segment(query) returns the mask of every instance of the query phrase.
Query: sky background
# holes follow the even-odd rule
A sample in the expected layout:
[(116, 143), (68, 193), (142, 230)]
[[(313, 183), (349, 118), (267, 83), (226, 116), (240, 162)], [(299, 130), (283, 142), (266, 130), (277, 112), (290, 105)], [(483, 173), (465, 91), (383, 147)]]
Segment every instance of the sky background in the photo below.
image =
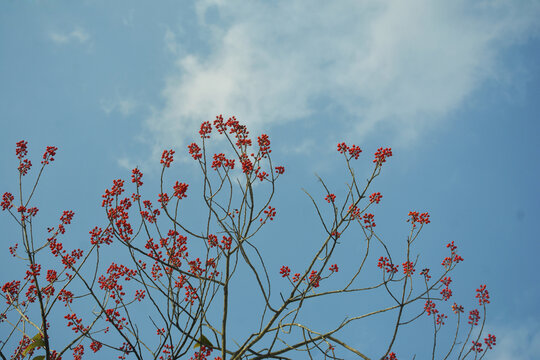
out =
[[(186, 145), (197, 139), (198, 124), (219, 115), (238, 117), (254, 134), (267, 133), (272, 141), (274, 162), (287, 168), (278, 185), (275, 201), (278, 215), (257, 240), (269, 259), (269, 268), (276, 276), (281, 265), (292, 265), (324, 235), (310, 202), (301, 189), (306, 189), (323, 205), (324, 192), (314, 174), (321, 176), (340, 201), (346, 192), (345, 165), (336, 151), (337, 142), (357, 143), (364, 151), (357, 162), (359, 179), (368, 178), (373, 154), (380, 147), (391, 147), (394, 153), (371, 188), (384, 194), (381, 203), (374, 208), (377, 233), (398, 250), (408, 233), (407, 215), (410, 210), (429, 211), (432, 223), (423, 230), (418, 247), (423, 262), (437, 264), (445, 256), (444, 246), (454, 239), (465, 261), (454, 271), (453, 300), (470, 308), (475, 304), (474, 293), (479, 284), (487, 284), (493, 302), (488, 307), (487, 332), (497, 334), (497, 344), (489, 359), (534, 359), (540, 350), (540, 290), (537, 277), (540, 156), (540, 66), (540, 1), (513, 0), (432, 2), (425, 0), (395, 1), (159, 1), (87, 1), (5, 1), (0, 3), (0, 192), (17, 192), (15, 142), (26, 139), (35, 165), (48, 144), (60, 148), (54, 165), (46, 170), (36, 201), (43, 231), (67, 208), (76, 211), (76, 220), (69, 232), (72, 243), (82, 247), (88, 243), (88, 230), (107, 221), (101, 205), (101, 194), (117, 178), (129, 179), (132, 167), (139, 166), (145, 174), (147, 196), (157, 198), (160, 153), (167, 147), (178, 151), (170, 176), (199, 182), (195, 165), (185, 157)], [(403, 331), (394, 351), (404, 359), (425, 357), (429, 349), (422, 331), (430, 332), (430, 321), (424, 317)], [(5, 212), (0, 218), (4, 236), (0, 241), (1, 282), (20, 278), (23, 271), (7, 251), (18, 238), (16, 225)], [(360, 349), (375, 357), (385, 340), (382, 325), (357, 323), (345, 336)], [(311, 320), (336, 321), (319, 308), (306, 309)], [(339, 304), (354, 314), (363, 311), (352, 297)], [(353, 251), (342, 255), (341, 270), (358, 259)], [(374, 254), (372, 268), (380, 254)]]

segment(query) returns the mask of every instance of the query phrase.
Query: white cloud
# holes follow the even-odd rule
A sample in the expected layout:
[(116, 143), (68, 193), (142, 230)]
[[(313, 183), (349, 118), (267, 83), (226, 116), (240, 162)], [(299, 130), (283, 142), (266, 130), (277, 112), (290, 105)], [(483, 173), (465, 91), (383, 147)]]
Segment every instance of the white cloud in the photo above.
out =
[(131, 115), (137, 107), (137, 103), (133, 100), (128, 98), (117, 98), (113, 100), (111, 99), (103, 99), (100, 101), (101, 109), (108, 115), (115, 111), (120, 113), (121, 115), (126, 116)]
[[(370, 136), (380, 125), (395, 132), (397, 139), (405, 143), (412, 141), (425, 127), (433, 124), (455, 109), (487, 79), (506, 73), (497, 57), (505, 47), (537, 34), (540, 3), (523, 1), (470, 1), (434, 2), (427, 0), (395, 1), (344, 1), (338, 2), (306, 1), (250, 2), (209, 0), (196, 3), (199, 25), (207, 34), (210, 51), (208, 55), (182, 54), (177, 60), (178, 72), (170, 76), (163, 91), (165, 103), (146, 123), (154, 133), (159, 147), (175, 144), (191, 134), (201, 121), (213, 119), (217, 114), (234, 115), (255, 130), (299, 120), (308, 122), (321, 98), (355, 116), (355, 123), (346, 125), (357, 138)], [(206, 15), (219, 13), (218, 21), (206, 21)], [(167, 46), (172, 49), (172, 36), (167, 32), (165, 36)]]
[(73, 41), (80, 42), (78, 43), (84, 44), (90, 40), (90, 35), (83, 29), (79, 27), (68, 33), (54, 32), (49, 33), (49, 38), (54, 42), (58, 44), (67, 44)]
[(168, 28), (167, 27), (164, 37), (165, 46), (168, 51), (173, 54), (177, 54), (178, 47), (175, 33)]
[(495, 360), (505, 360), (518, 358), (524, 360), (532, 360), (537, 359), (540, 352), (540, 329), (538, 324), (524, 324), (514, 327), (509, 327), (507, 326), (495, 328), (493, 332), (497, 337), (497, 344), (486, 357)]

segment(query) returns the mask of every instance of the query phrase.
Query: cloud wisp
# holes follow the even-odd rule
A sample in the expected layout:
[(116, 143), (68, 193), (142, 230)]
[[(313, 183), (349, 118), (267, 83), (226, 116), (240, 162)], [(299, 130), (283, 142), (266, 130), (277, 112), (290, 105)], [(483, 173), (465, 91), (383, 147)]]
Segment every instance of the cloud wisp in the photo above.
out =
[(90, 35), (83, 29), (78, 27), (70, 32), (61, 33), (63, 32), (49, 32), (49, 39), (55, 43), (60, 45), (67, 44), (73, 42), (77, 42), (81, 44), (87, 43), (90, 39)]
[[(473, 4), (467, 1), (433, 2), (425, 0), (401, 1), (373, 1), (315, 2), (309, 1), (251, 2), (208, 0), (197, 4), (198, 25), (208, 36), (209, 53), (202, 54), (185, 52), (178, 54), (177, 71), (169, 76), (163, 92), (164, 103), (147, 122), (158, 147), (176, 145), (195, 130), (199, 122), (213, 119), (217, 114), (234, 115), (255, 130), (296, 121), (309, 121), (322, 104), (330, 104), (350, 115), (355, 120), (344, 125), (355, 138), (367, 137), (381, 127), (395, 133), (396, 140), (405, 144), (414, 142), (426, 126), (432, 126), (458, 107), (486, 80), (506, 72), (498, 57), (505, 48), (537, 35), (540, 5), (534, 2), (484, 1)], [(169, 32), (166, 36), (168, 49), (174, 48), (173, 38)]]
[(101, 99), (100, 102), (101, 109), (108, 115), (114, 112), (119, 112), (123, 117), (133, 114), (138, 105), (133, 99), (127, 98), (118, 98), (114, 99)]

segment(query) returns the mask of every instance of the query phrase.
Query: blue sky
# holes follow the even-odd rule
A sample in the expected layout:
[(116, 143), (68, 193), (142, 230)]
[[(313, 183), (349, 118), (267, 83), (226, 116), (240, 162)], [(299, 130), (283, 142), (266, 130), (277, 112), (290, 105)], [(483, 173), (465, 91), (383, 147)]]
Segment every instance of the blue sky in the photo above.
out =
[[(179, 154), (170, 174), (197, 182), (196, 169), (181, 153), (196, 137), (199, 124), (218, 115), (235, 116), (255, 134), (268, 133), (272, 141), (274, 161), (287, 167), (276, 192), (277, 219), (261, 233), (261, 244), (276, 275), (282, 263), (292, 265), (323, 233), (303, 188), (322, 201), (325, 195), (314, 174), (322, 176), (338, 198), (346, 192), (345, 165), (335, 150), (338, 142), (356, 143), (364, 150), (356, 168), (361, 179), (367, 177), (377, 147), (392, 147), (394, 154), (371, 189), (383, 193), (383, 201), (374, 209), (378, 234), (397, 246), (408, 234), (407, 215), (410, 210), (429, 211), (432, 221), (421, 234), (422, 260), (436, 264), (446, 243), (455, 240), (465, 260), (454, 273), (455, 301), (474, 307), (474, 290), (485, 282), (492, 297), (487, 320), (488, 331), (499, 337), (490, 359), (533, 358), (540, 349), (540, 290), (537, 284), (539, 192), (540, 125), (537, 120), (540, 104), (540, 4), (536, 1), (459, 1), (434, 3), (426, 0), (396, 1), (205, 1), (189, 2), (97, 1), (7, 2), (0, 3), (0, 163), (0, 192), (15, 192), (17, 183), (15, 142), (26, 139), (36, 163), (46, 145), (59, 146), (57, 161), (47, 170), (37, 198), (43, 230), (57, 219), (62, 210), (71, 209), (78, 215), (70, 233), (76, 245), (87, 244), (87, 231), (107, 220), (100, 207), (102, 192), (117, 178), (129, 179), (130, 170), (138, 165), (146, 175), (148, 196), (156, 197), (160, 155), (164, 148), (174, 148)], [(19, 234), (9, 216), (1, 216), (0, 223), (7, 237), (1, 241), (2, 283), (17, 277), (13, 259), (5, 254)], [(426, 353), (424, 341), (410, 334), (430, 327), (425, 318), (404, 332), (395, 350), (405, 358)], [(357, 345), (375, 352), (382, 335), (359, 323), (346, 337)], [(306, 310), (308, 319), (330, 321), (315, 308)], [(352, 309), (349, 316), (359, 313), (354, 299), (344, 300), (343, 307)], [(356, 260), (351, 252), (343, 255), (342, 269)]]

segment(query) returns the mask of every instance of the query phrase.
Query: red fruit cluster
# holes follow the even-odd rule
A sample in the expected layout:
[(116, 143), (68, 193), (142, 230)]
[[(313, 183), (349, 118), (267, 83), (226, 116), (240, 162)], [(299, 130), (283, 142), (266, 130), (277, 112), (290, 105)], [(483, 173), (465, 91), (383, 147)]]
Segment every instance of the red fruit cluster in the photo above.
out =
[(337, 148), (338, 152), (344, 154), (349, 153), (349, 159), (358, 159), (362, 151), (360, 147), (356, 145), (348, 146), (347, 146), (345, 142), (341, 142), (343, 143), (338, 143)]
[(392, 152), (391, 148), (384, 148), (384, 150), (381, 146), (375, 153), (375, 159), (372, 161), (378, 165), (380, 165), (385, 162), (387, 157), (391, 157), (392, 156)]

